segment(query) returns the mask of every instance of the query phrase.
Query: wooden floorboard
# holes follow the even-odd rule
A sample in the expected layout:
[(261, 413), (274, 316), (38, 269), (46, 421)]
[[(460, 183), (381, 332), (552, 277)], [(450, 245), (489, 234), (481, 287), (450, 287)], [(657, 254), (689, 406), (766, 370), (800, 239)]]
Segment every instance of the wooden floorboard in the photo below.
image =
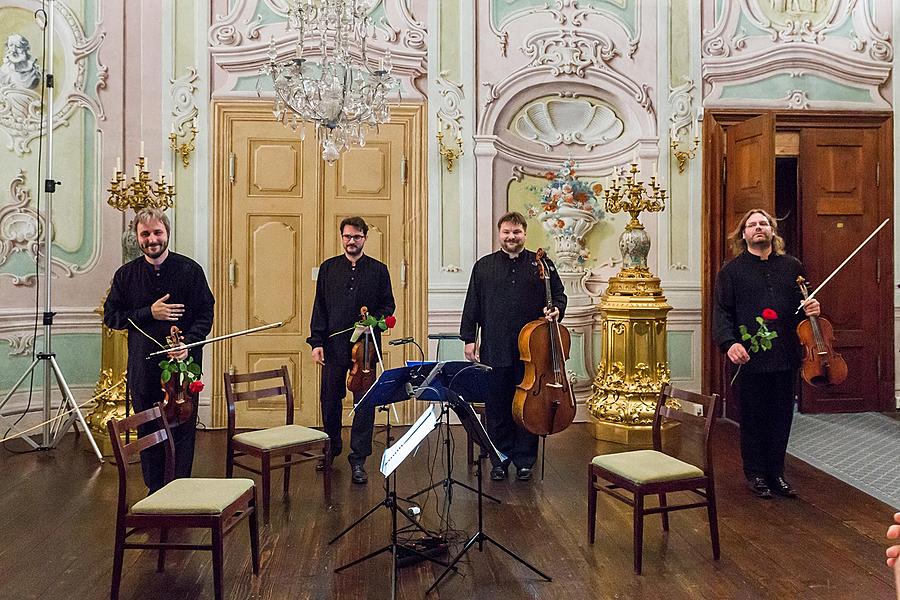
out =
[[(548, 584), (489, 543), (481, 553), (474, 547), (459, 564), (459, 574), (451, 575), (429, 597), (436, 600), (529, 598), (534, 599), (754, 599), (758, 598), (893, 599), (892, 574), (884, 565), (885, 530), (893, 511), (886, 505), (790, 456), (787, 475), (800, 491), (800, 499), (764, 501), (751, 497), (743, 482), (734, 426), (720, 424), (715, 442), (722, 559), (713, 562), (705, 510), (673, 513), (669, 534), (664, 536), (658, 515), (645, 519), (644, 575), (632, 574), (631, 509), (602, 495), (598, 500), (597, 542), (589, 546), (586, 539), (586, 468), (592, 456), (616, 449), (591, 438), (589, 426), (578, 424), (548, 439), (545, 480), (485, 482), (485, 491), (502, 499), (503, 505), (484, 502), (485, 532), (554, 579)], [(101, 466), (72, 434), (54, 451), (16, 455), (0, 452), (0, 597), (21, 599), (108, 598), (117, 483), (114, 465)], [(333, 546), (326, 542), (383, 498), (384, 492), (374, 459), (369, 459), (370, 484), (353, 486), (344, 456), (335, 463), (333, 508), (323, 506), (321, 477), (307, 464), (293, 470), (290, 500), (281, 500), (281, 476), (274, 477), (271, 525), (261, 531), (261, 577), (251, 575), (247, 525), (242, 525), (226, 539), (225, 596), (232, 599), (341, 598), (389, 598), (390, 556), (385, 553), (336, 575), (334, 569), (389, 543), (390, 512), (382, 507)], [(121, 598), (199, 599), (213, 597), (210, 554), (201, 552), (170, 552), (165, 573), (155, 573), (155, 554), (127, 550)], [(444, 475), (443, 448), (436, 433), (399, 471), (399, 494), (411, 494)], [(449, 519), (457, 550), (475, 532), (477, 507), (475, 494), (455, 486)], [(224, 432), (199, 432), (195, 476), (224, 475)], [(443, 569), (428, 563), (403, 568), (399, 574), (399, 598), (421, 598)], [(454, 427), (454, 478), (475, 486), (474, 472), (465, 465), (464, 433)], [(444, 504), (442, 493), (423, 496), (423, 526), (439, 528), (438, 508)], [(175, 534), (186, 540), (200, 540), (202, 533)]]

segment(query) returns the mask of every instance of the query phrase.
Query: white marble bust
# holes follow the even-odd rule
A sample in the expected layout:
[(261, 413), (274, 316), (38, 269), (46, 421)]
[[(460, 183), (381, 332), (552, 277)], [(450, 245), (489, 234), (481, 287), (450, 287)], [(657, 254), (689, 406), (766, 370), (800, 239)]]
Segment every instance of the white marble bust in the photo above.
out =
[(0, 67), (0, 85), (29, 89), (36, 87), (41, 80), (41, 72), (36, 59), (32, 58), (29, 41), (23, 36), (18, 34), (11, 34), (6, 41), (3, 63)]

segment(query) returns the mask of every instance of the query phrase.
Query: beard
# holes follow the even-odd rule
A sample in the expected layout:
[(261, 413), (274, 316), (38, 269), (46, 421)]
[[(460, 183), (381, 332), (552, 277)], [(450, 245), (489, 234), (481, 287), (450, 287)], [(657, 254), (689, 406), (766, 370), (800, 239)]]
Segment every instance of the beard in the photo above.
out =
[(516, 254), (520, 253), (524, 248), (524, 241), (502, 241), (502, 248), (508, 253), (512, 254)]
[(350, 243), (343, 247), (347, 255), (352, 256), (358, 256), (362, 254), (362, 247), (354, 243)]
[(140, 248), (144, 255), (151, 259), (156, 259), (163, 255), (163, 254), (167, 249), (167, 240), (153, 244), (149, 243), (141, 243)]

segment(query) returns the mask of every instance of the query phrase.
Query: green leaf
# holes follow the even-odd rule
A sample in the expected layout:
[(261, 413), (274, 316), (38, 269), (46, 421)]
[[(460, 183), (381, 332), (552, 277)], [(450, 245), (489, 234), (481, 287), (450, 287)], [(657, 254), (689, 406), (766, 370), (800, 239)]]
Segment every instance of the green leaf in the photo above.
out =
[(744, 332), (741, 338), (742, 341), (746, 341), (751, 339), (752, 336), (749, 335), (751, 334)]
[(753, 337), (751, 344), (751, 351), (755, 353), (759, 351), (759, 344), (757, 339)]
[(772, 344), (770, 340), (768, 339), (764, 339), (761, 341), (761, 345), (763, 349), (764, 350), (768, 350), (772, 348)]
[(761, 316), (757, 316), (755, 319), (757, 323), (761, 325), (762, 326), (764, 326), (764, 320)]
[(159, 363), (159, 367), (162, 369), (167, 369), (170, 361), (168, 360), (164, 360)]
[[(746, 326), (742, 325), (739, 326), (739, 331), (742, 336), (747, 335), (749, 335)], [(747, 338), (742, 338), (745, 339)]]
[(187, 369), (187, 367), (185, 363), (183, 362), (179, 362), (178, 365), (178, 371), (182, 373), (186, 371)]
[(383, 322), (385, 321), (379, 321), (377, 324), (377, 326), (380, 330), (385, 331), (387, 330), (387, 325)]
[(192, 374), (199, 375), (201, 374), (201, 367), (199, 364), (195, 363), (188, 363), (187, 368), (188, 372)]
[(777, 331), (772, 331), (771, 334), (770, 339), (773, 339), (778, 337), (778, 335)]
[(161, 374), (161, 382), (166, 383), (170, 381), (172, 373), (168, 370), (163, 370)]

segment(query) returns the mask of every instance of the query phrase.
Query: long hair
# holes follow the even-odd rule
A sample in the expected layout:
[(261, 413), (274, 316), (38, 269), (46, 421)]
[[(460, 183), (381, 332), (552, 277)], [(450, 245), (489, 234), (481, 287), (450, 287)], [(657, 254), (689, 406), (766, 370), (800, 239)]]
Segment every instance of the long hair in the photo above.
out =
[(736, 228), (730, 232), (727, 238), (731, 245), (734, 255), (738, 255), (748, 248), (746, 241), (743, 237), (743, 232), (750, 216), (757, 213), (765, 216), (772, 228), (773, 235), (772, 250), (777, 255), (781, 255), (785, 254), (785, 244), (784, 240), (778, 233), (778, 229), (777, 220), (765, 210), (760, 208), (755, 208), (748, 211), (744, 214)]

